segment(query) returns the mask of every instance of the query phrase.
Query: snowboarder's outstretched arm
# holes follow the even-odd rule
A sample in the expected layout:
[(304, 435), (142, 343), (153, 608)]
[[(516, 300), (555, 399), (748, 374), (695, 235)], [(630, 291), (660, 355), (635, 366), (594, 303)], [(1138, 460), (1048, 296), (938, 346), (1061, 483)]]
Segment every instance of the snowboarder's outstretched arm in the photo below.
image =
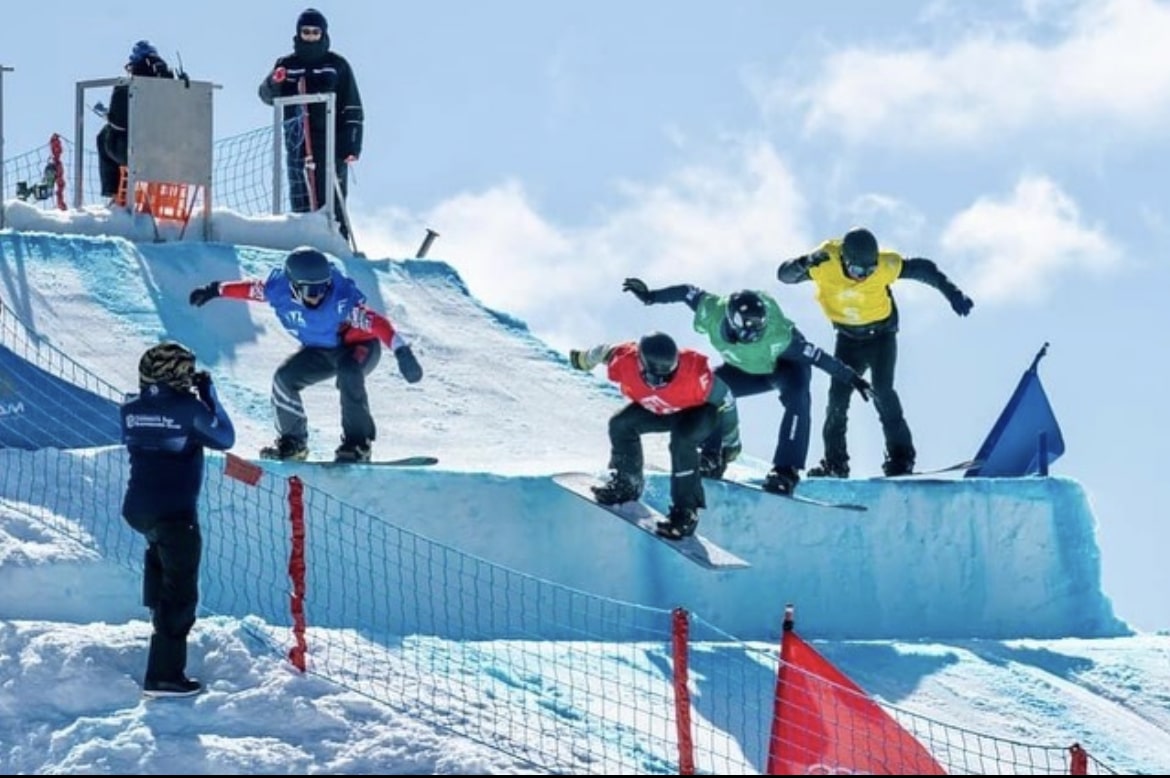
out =
[(608, 344), (599, 344), (588, 349), (572, 349), (569, 353), (569, 359), (572, 366), (578, 370), (589, 371), (601, 364), (608, 364), (617, 346)]
[(811, 253), (782, 262), (779, 266), (777, 272), (777, 279), (783, 283), (793, 284), (811, 280), (809, 270), (826, 261), (830, 258), (829, 253), (821, 248)]
[(962, 316), (967, 316), (973, 307), (973, 301), (956, 286), (937, 266), (932, 260), (924, 258), (909, 258), (903, 260), (901, 273), (898, 277), (915, 280), (935, 288), (946, 298), (957, 315)]
[(785, 351), (780, 354), (777, 360), (787, 360), (809, 364), (818, 368), (829, 374), (833, 379), (850, 385), (860, 394), (863, 400), (868, 401), (872, 392), (872, 387), (866, 380), (849, 366), (834, 356), (808, 341), (798, 329), (793, 328), (791, 341)]
[(655, 290), (651, 290), (643, 280), (638, 278), (627, 278), (623, 283), (622, 290), (633, 294), (646, 305), (681, 302), (685, 302), (692, 310), (696, 310), (702, 297), (707, 293), (699, 287), (687, 284), (670, 286)]
[(192, 306), (201, 307), (211, 300), (219, 297), (223, 297), (260, 302), (266, 301), (263, 281), (256, 279), (246, 279), (226, 282), (214, 281), (192, 290), (189, 296), (189, 302)]
[(370, 308), (364, 303), (359, 303), (350, 313), (343, 329), (343, 342), (349, 344), (366, 340), (372, 335), (390, 348), (397, 362), (401, 374), (408, 383), (416, 383), (423, 378), (423, 369), (414, 354), (411, 345), (397, 330), (388, 317)]

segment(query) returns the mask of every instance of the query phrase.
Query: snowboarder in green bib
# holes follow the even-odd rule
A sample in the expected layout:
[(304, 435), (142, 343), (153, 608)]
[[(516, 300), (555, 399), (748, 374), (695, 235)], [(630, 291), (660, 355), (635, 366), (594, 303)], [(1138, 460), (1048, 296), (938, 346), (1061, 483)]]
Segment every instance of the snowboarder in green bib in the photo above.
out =
[[(735, 398), (776, 390), (784, 409), (771, 467), (762, 486), (766, 491), (791, 495), (800, 479), (800, 472), (806, 465), (811, 429), (811, 367), (815, 366), (857, 390), (864, 400), (869, 400), (870, 384), (850, 367), (805, 339), (792, 321), (787, 318), (774, 298), (761, 291), (741, 290), (726, 297), (707, 292), (693, 285), (678, 285), (652, 290), (640, 278), (626, 278), (621, 289), (633, 294), (646, 305), (684, 302), (694, 311), (693, 326), (696, 332), (706, 336), (724, 361), (714, 373), (730, 387)], [(731, 460), (740, 452), (724, 452), (715, 436), (704, 443), (701, 458), (701, 470), (705, 477), (720, 478)]]

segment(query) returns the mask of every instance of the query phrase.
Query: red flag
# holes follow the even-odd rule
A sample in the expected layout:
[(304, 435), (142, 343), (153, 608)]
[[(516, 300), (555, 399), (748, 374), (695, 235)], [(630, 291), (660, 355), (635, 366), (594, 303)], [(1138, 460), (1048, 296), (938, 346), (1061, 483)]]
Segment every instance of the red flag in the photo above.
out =
[(836, 775), (859, 774), (886, 775), (946, 775), (945, 771), (921, 744), (855, 684), (786, 625), (783, 635), (767, 771), (771, 775)]

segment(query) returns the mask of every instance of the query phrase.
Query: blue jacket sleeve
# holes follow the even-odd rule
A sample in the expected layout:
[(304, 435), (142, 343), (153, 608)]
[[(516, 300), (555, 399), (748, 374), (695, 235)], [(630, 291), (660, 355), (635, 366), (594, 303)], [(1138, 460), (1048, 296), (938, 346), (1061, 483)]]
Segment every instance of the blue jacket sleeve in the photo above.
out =
[(199, 410), (192, 419), (192, 429), (199, 442), (204, 446), (218, 450), (229, 450), (235, 443), (235, 435), (234, 425), (223, 406), (219, 401), (214, 385), (209, 383), (206, 390), (206, 396), (203, 400), (204, 408)]
[(855, 374), (854, 370), (831, 354), (805, 339), (804, 335), (794, 327), (791, 341), (788, 346), (778, 359), (799, 362), (809, 364), (818, 368), (829, 374), (833, 379), (847, 383), (851, 382)]

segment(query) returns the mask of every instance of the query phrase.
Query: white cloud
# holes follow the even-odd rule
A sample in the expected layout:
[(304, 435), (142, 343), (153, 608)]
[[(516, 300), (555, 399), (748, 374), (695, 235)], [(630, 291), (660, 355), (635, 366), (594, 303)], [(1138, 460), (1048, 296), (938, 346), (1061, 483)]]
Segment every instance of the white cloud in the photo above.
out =
[(1100, 230), (1084, 225), (1077, 205), (1055, 182), (1040, 176), (1026, 176), (1021, 178), (1009, 196), (999, 200), (988, 197), (978, 199), (971, 206), (954, 217), (944, 230), (940, 243), (945, 254), (952, 257), (967, 257), (971, 266), (963, 274), (967, 291), (980, 301), (1041, 300), (1063, 273), (1106, 273), (1122, 260), (1120, 252), (1109, 237)]
[[(732, 139), (718, 160), (689, 164), (658, 183), (618, 182), (623, 207), (596, 214), (593, 223), (569, 229), (547, 221), (522, 185), (512, 181), (482, 192), (460, 194), (439, 204), (426, 215), (425, 222), (442, 233), (431, 255), (453, 263), (480, 300), (493, 307), (510, 311), (541, 330), (546, 340), (560, 342), (555, 331), (576, 333), (571, 342), (613, 331), (610, 313), (597, 300), (609, 300), (635, 314), (641, 309), (620, 294), (620, 279), (636, 274), (654, 284), (695, 283), (717, 289), (761, 284), (771, 277), (786, 248), (803, 248), (809, 239), (803, 226), (805, 203), (790, 168), (771, 145), (758, 139)], [(421, 237), (422, 227), (398, 212), (385, 212), (357, 223), (366, 253), (396, 255)]]
[[(1060, 39), (1050, 42), (1054, 26), (1050, 20), (1042, 31), (1031, 23), (1012, 33), (989, 31), (985, 26), (963, 40), (910, 50), (887, 44), (879, 48), (834, 49), (828, 54), (821, 76), (793, 96), (790, 84), (773, 92), (781, 102), (795, 101), (806, 109), (805, 126), (809, 133), (832, 131), (851, 141), (900, 145), (971, 143), (989, 140), (1007, 132), (1058, 125), (1067, 132), (1069, 123), (1106, 124), (1115, 132), (1164, 128), (1170, 121), (1170, 19), (1170, 5), (1152, 0), (1112, 0), (1080, 2), (1059, 30)], [(1026, 38), (1028, 32), (1045, 43)]]

